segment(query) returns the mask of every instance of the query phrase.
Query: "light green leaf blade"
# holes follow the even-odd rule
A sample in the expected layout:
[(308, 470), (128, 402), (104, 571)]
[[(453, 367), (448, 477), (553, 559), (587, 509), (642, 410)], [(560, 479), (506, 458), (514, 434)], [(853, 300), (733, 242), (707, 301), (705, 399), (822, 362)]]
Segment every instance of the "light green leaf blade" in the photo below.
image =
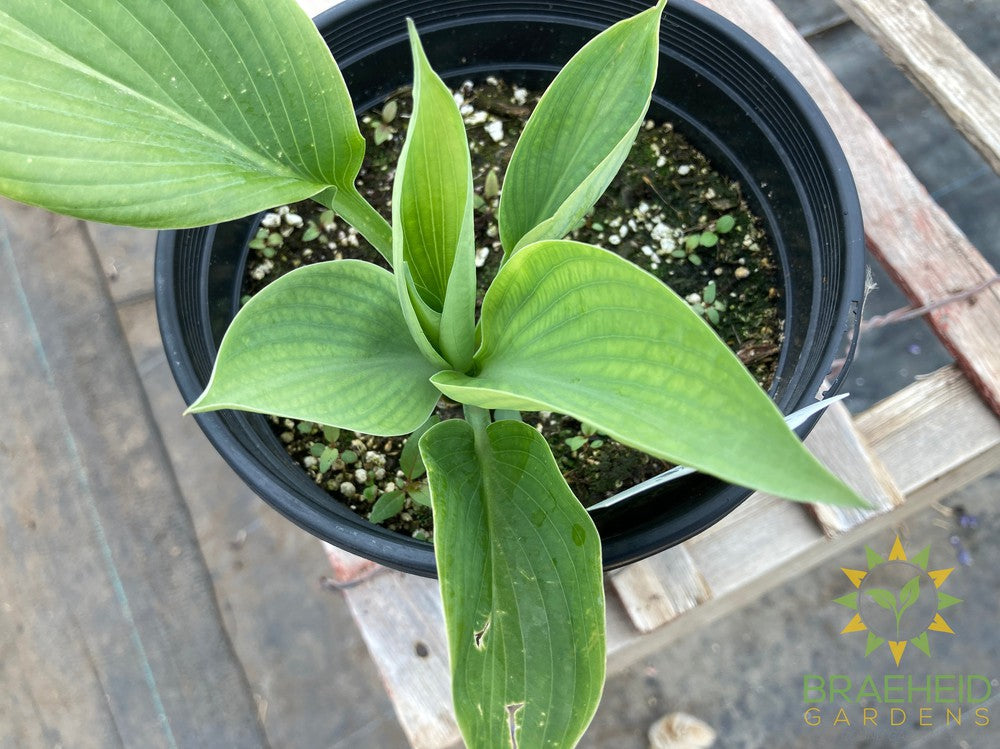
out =
[(616, 24), (593, 39), (568, 62), (542, 97), (518, 141), (505, 176), (498, 216), (501, 240), (507, 256), (533, 241), (561, 238), (571, 230), (607, 188), (627, 156), (647, 110), (657, 71), (659, 22), (665, 2), (660, 2), (657, 6)]
[(402, 262), (394, 264), (397, 293), (404, 318), (413, 339), (426, 358), (440, 367), (449, 367), (448, 363), (438, 350), (437, 342), (440, 334), (441, 313), (431, 308), (420, 295), (414, 283), (408, 263)]
[(592, 424), (598, 431), (655, 456), (702, 471), (737, 484), (799, 500), (861, 505), (856, 495), (821, 466), (786, 425), (779, 411), (727, 347), (684, 301), (654, 277), (612, 253), (576, 242), (554, 240), (534, 244), (517, 252), (500, 271), (485, 298), (481, 314), (482, 345), (476, 356), (477, 376), (471, 377), (454, 372), (439, 372), (432, 380), (449, 398), (484, 408), (557, 411)]
[(294, 270), (265, 287), (240, 310), (223, 339), (208, 387), (188, 411), (199, 412), (228, 408), (278, 415), (378, 435), (408, 434), (425, 422), (438, 401), (438, 393), (428, 379), (436, 370), (414, 345), (401, 314), (391, 273), (368, 263), (351, 259), (314, 264)]
[(243, 216), (277, 204), (307, 198), (331, 186), (351, 191), (365, 150), (345, 83), (317, 29), (293, 0), (205, 2), (94, 0), (7, 0), (0, 12), (0, 192), (23, 202), (88, 219), (154, 228), (195, 226)]
[(895, 594), (889, 590), (877, 588), (872, 588), (865, 591), (865, 594), (880, 607), (891, 611), (895, 611), (897, 607), (897, 602)]
[(435, 548), (449, 642), (453, 690), (457, 719), (469, 747), (511, 747), (511, 720), (517, 747), (572, 747), (591, 720), (601, 694), (605, 668), (604, 602), (599, 535), (588, 515), (566, 485), (543, 438), (529, 426), (517, 421), (496, 422), (478, 433), (465, 421), (449, 420), (434, 427), (419, 442), (428, 470), (435, 525)]
[[(414, 67), (413, 110), (393, 186), (393, 266), (399, 268), (405, 262), (414, 289), (424, 303), (441, 317), (429, 325), (432, 316), (423, 313), (417, 317), (427, 338), (455, 369), (464, 370), (470, 366), (474, 347), (475, 280), (471, 162), (464, 122), (451, 92), (430, 66), (412, 21), (408, 21)], [(400, 274), (397, 281), (402, 302), (419, 307), (411, 298), (412, 292), (406, 288), (405, 278)]]

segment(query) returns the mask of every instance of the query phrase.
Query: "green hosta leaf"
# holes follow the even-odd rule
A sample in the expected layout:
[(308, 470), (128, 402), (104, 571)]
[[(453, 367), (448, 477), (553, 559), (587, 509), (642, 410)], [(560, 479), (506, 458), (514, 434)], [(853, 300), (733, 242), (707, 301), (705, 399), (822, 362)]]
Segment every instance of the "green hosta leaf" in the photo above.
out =
[(195, 226), (243, 216), (277, 204), (303, 199), (334, 185), (337, 192), (351, 193), (365, 148), (344, 81), (317, 29), (293, 0), (204, 2), (93, 0), (6, 0), (0, 9), (0, 190), (15, 199), (83, 218), (148, 227)]
[(449, 365), (438, 351), (437, 344), (440, 328), (441, 313), (432, 309), (419, 294), (414, 283), (407, 262), (394, 263), (397, 293), (404, 318), (413, 339), (426, 358), (440, 368)]
[(600, 697), (604, 678), (604, 603), (599, 535), (585, 510), (567, 487), (542, 436), (534, 429), (518, 421), (500, 421), (477, 433), (467, 421), (448, 420), (430, 429), (419, 442), (429, 476), (435, 524), (435, 550), (447, 628), (456, 716), (466, 741), (470, 747), (572, 747), (589, 723)]
[(534, 241), (565, 237), (601, 196), (627, 156), (648, 107), (657, 69), (659, 20), (666, 1), (661, 1), (657, 6), (618, 23), (594, 38), (569, 61), (542, 97), (518, 141), (505, 177), (498, 218), (502, 244), (507, 255)]
[[(242, 308), (225, 334), (208, 387), (188, 411), (198, 412), (228, 408), (273, 414), (372, 434), (393, 435), (409, 433), (425, 422), (436, 404), (439, 395), (428, 379), (436, 370), (417, 350), (402, 318), (391, 273), (367, 263), (350, 259), (316, 264), (294, 270), (265, 287)], [(349, 450), (340, 456), (348, 464)]]
[[(407, 317), (409, 322), (419, 321), (422, 332), (455, 369), (464, 370), (470, 366), (474, 349), (475, 301), (476, 292), (473, 225), (473, 192), (470, 159), (464, 123), (451, 92), (431, 68), (422, 48), (413, 23), (408, 21), (414, 65), (413, 110), (393, 186), (393, 266), (409, 271), (396, 276), (401, 300), (405, 307), (413, 304), (415, 315)], [(413, 291), (430, 310), (422, 312), (420, 303), (413, 298)]]
[(426, 470), (421, 457), (419, 447), (419, 439), (427, 430), (440, 421), (436, 414), (432, 416), (408, 437), (400, 453), (399, 463), (405, 477), (412, 480), (423, 476)]
[(478, 375), (471, 377), (454, 372), (439, 372), (432, 380), (450, 398), (480, 407), (559, 411), (592, 424), (598, 431), (655, 456), (695, 468), (734, 483), (799, 500), (858, 505), (860, 500), (816, 461), (786, 425), (780, 413), (735, 356), (685, 302), (654, 277), (616, 255), (596, 247), (568, 241), (546, 241), (522, 249), (502, 268), (485, 297), (481, 315), (482, 345), (475, 358)]
[(384, 494), (377, 500), (373, 506), (369, 516), (370, 522), (378, 524), (390, 519), (401, 512), (404, 506), (405, 500), (405, 493), (401, 491), (392, 491)]

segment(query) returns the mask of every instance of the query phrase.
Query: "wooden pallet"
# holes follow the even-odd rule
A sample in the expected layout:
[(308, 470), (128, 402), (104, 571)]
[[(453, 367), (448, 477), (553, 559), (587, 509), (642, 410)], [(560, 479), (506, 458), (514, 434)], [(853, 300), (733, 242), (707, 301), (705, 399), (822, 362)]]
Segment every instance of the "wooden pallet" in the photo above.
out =
[[(918, 381), (853, 419), (841, 405), (828, 410), (806, 442), (818, 457), (875, 504), (867, 513), (798, 505), (758, 494), (714, 527), (675, 548), (607, 575), (609, 670), (621, 670), (675, 638), (737, 608), (844, 548), (996, 469), (1000, 463), (1000, 293), (996, 273), (930, 196), (875, 126), (770, 0), (699, 0), (761, 41), (797, 76), (821, 108), (844, 148), (860, 192), (869, 247), (917, 308), (927, 308), (926, 318), (956, 362)], [(350, 606), (413, 748), (424, 749), (455, 746), (461, 741), (450, 708), (444, 624), (435, 582), (381, 569), (330, 547), (329, 554)], [(935, 100), (994, 168), (1000, 171), (1000, 83), (921, 0), (837, 0), (881, 46)], [(328, 0), (300, 0), (315, 14)]]

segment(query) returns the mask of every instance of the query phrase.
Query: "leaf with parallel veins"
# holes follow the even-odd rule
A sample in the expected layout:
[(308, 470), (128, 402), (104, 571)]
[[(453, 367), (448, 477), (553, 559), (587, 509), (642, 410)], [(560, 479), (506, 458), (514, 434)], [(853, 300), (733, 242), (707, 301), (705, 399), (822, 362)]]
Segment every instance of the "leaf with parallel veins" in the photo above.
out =
[(569, 241), (553, 240), (532, 244), (516, 253), (501, 269), (485, 297), (481, 313), (481, 346), (475, 357), (475, 376), (443, 371), (431, 378), (446, 397), (487, 409), (550, 410), (571, 415), (619, 441), (660, 458), (701, 470), (730, 482), (793, 499), (864, 507), (855, 494), (817, 462), (785, 423), (780, 412), (728, 348), (688, 304), (656, 278), (618, 256), (597, 247)]
[(562, 238), (567, 235), (604, 192), (627, 157), (648, 107), (657, 69), (659, 49), (659, 22), (666, 0), (661, 0), (657, 6), (617, 23), (590, 41), (566, 64), (544, 94), (525, 127), (507, 168), (499, 209), (499, 230), (506, 258), (528, 244), (541, 240)]
[(400, 298), (413, 335), (419, 341), (424, 336), (454, 369), (464, 370), (470, 367), (474, 346), (475, 281), (471, 162), (464, 122), (450, 90), (431, 68), (412, 21), (408, 21), (414, 67), (413, 110), (393, 186), (393, 267), (407, 270), (397, 276)]
[(286, 274), (260, 291), (241, 309), (224, 336), (208, 387), (188, 411), (197, 412), (230, 408), (276, 415), (379, 435), (407, 435), (426, 421), (440, 396), (428, 379), (437, 369), (423, 356), (409, 334), (397, 301), (392, 274), (371, 264), (354, 260), (340, 260), (306, 266)]
[(419, 443), (427, 469), (435, 522), (435, 550), (448, 636), (456, 717), (469, 747), (572, 747), (588, 725), (602, 693), (605, 667), (605, 622), (600, 537), (587, 512), (568, 488), (543, 437), (533, 428), (519, 421), (500, 421), (485, 427), (453, 419), (431, 427)]
[(0, 194), (81, 218), (153, 228), (180, 228), (220, 222), (328, 191), (359, 199), (353, 184), (364, 154), (364, 144), (342, 76), (314, 25), (293, 0), (205, 2), (94, 0), (6, 0), (0, 14)]

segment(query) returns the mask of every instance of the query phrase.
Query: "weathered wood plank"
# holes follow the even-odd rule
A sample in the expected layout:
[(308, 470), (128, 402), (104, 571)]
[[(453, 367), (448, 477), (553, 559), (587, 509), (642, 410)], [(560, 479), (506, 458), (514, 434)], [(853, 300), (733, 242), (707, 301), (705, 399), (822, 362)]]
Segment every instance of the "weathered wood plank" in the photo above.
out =
[(156, 231), (93, 223), (88, 223), (84, 225), (100, 260), (112, 299), (118, 304), (139, 299), (152, 297), (154, 288), (153, 258), (155, 250)]
[(846, 408), (838, 402), (826, 411), (806, 441), (817, 458), (846, 482), (871, 504), (871, 509), (844, 508), (825, 505), (809, 505), (811, 510), (828, 536), (839, 534), (877, 515), (890, 511), (904, 502), (903, 498), (881, 461), (872, 451), (858, 430)]
[(323, 541), (323, 547), (334, 574), (333, 579), (338, 586), (347, 586), (357, 584), (382, 569), (377, 563), (338, 548)]
[(0, 677), (0, 744), (10, 736), (14, 746), (266, 746), (251, 692), (223, 628), (194, 530), (155, 431), (150, 429), (145, 400), (105, 284), (78, 222), (5, 201), (0, 204), (0, 417), (5, 429), (0, 441)]
[(677, 546), (647, 559), (609, 573), (608, 580), (618, 596), (634, 627), (641, 632), (651, 631), (711, 598), (712, 593), (707, 583), (684, 546)]
[(437, 581), (386, 569), (356, 586), (345, 589), (344, 593), (395, 708), (399, 721), (413, 749), (441, 749), (459, 744), (461, 737), (453, 715), (444, 620)]
[(944, 497), (1000, 466), (1000, 421), (981, 401), (968, 381), (956, 367), (948, 366), (896, 393), (857, 417), (855, 423), (873, 449), (880, 455), (895, 482), (911, 501), (916, 498), (927, 501)]
[(837, 0), (838, 4), (859, 27), (872, 37), (887, 56), (920, 88), (937, 104), (971, 145), (976, 148), (993, 169), (1000, 175), (1000, 81), (923, 0)]
[[(915, 305), (922, 306), (983, 283), (995, 276), (995, 271), (930, 196), (880, 132), (770, 0), (749, 3), (732, 0), (698, 0), (745, 29), (772, 52), (792, 71), (818, 104), (834, 130), (848, 158), (861, 198), (869, 247)], [(971, 298), (941, 307), (928, 314), (929, 323), (962, 369), (994, 411), (1000, 415), (1000, 313), (1000, 289), (996, 284)]]
[(688, 550), (698, 569), (705, 578), (716, 598), (738, 589), (748, 581), (763, 575), (799, 554), (822, 538), (822, 534), (808, 514), (804, 506), (766, 494), (757, 493), (717, 524), (685, 543)]

